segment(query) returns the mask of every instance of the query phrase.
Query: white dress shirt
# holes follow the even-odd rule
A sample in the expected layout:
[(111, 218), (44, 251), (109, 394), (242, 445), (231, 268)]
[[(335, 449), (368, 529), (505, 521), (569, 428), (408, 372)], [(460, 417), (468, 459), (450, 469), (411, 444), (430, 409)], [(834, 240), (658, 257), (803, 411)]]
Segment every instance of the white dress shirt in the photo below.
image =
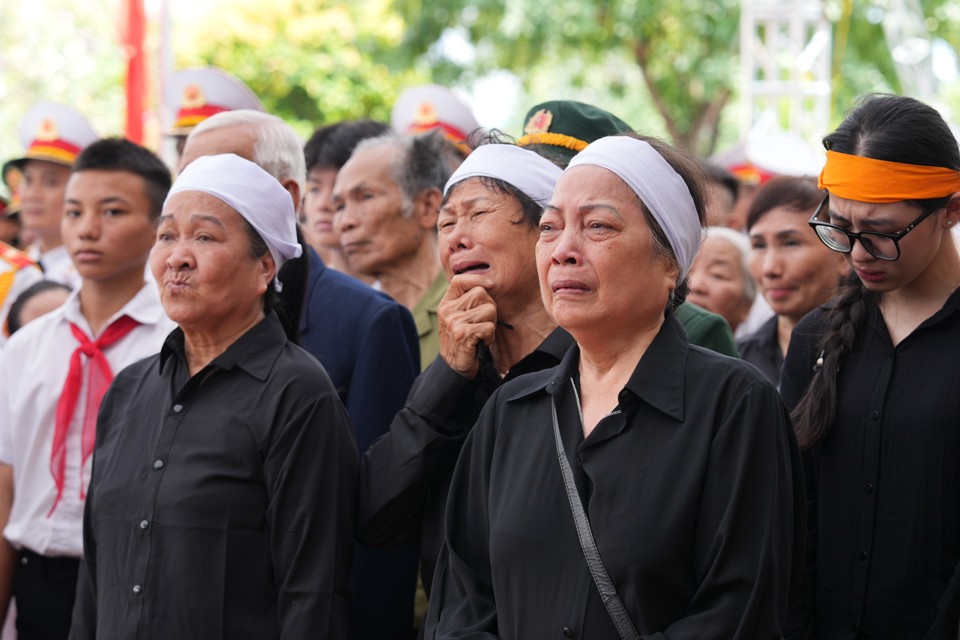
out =
[[(60, 308), (28, 324), (10, 338), (0, 356), (0, 462), (13, 465), (14, 497), (10, 517), (3, 534), (15, 548), (27, 548), (46, 557), (80, 557), (82, 553), (82, 519), (84, 504), (81, 494), (89, 482), (91, 457), (81, 469), (81, 434), (89, 374), (90, 360), (82, 356), (84, 367), (83, 384), (66, 439), (66, 465), (62, 498), (51, 513), (58, 490), (50, 469), (57, 406), (69, 368), (71, 356), (79, 343), (69, 330), (71, 321), (95, 339), (80, 309), (79, 292), (75, 291)], [(103, 351), (114, 375), (127, 366), (159, 351), (166, 337), (176, 325), (165, 316), (155, 285), (146, 282), (138, 293), (104, 325), (104, 329), (124, 314), (140, 322), (128, 335)]]
[(42, 266), (45, 279), (59, 282), (77, 290), (81, 286), (82, 280), (73, 263), (65, 244), (45, 252), (40, 252), (38, 245), (32, 245), (27, 251), (28, 255)]

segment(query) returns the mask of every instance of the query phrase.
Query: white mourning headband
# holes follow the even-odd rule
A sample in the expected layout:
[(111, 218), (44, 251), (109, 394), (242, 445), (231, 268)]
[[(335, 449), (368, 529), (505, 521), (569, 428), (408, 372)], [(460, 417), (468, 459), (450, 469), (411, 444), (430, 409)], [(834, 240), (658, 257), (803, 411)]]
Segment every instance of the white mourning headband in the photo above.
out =
[(686, 276), (700, 246), (702, 229), (698, 214), (688, 188), (683, 179), (648, 142), (625, 136), (610, 136), (596, 140), (575, 156), (566, 170), (582, 165), (598, 166), (613, 172), (632, 188), (663, 230), (681, 266), (681, 279)]
[[(279, 181), (256, 164), (232, 154), (201, 156), (190, 163), (178, 176), (167, 196), (167, 201), (176, 193), (186, 191), (198, 191), (210, 194), (222, 201), (238, 212), (257, 232), (265, 242), (276, 264), (277, 273), (287, 260), (299, 257), (303, 252), (296, 235), (296, 220), (291, 197)], [(275, 287), (280, 291), (280, 283), (276, 280)]]
[(516, 188), (542, 207), (549, 201), (562, 170), (551, 162), (536, 153), (511, 144), (487, 144), (474, 149), (452, 175), (445, 185), (444, 197), (453, 186), (464, 180), (475, 177), (487, 177), (501, 180)]

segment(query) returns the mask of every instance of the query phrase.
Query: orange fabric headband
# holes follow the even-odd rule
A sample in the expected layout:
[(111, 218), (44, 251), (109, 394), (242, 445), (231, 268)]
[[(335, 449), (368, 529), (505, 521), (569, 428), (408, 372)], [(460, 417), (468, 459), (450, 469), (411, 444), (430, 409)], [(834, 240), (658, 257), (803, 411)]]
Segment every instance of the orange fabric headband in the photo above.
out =
[(879, 203), (938, 198), (947, 196), (960, 191), (960, 171), (943, 167), (924, 166), (886, 161), (831, 151), (827, 151), (825, 165), (819, 176), (818, 187), (840, 197), (863, 202)]

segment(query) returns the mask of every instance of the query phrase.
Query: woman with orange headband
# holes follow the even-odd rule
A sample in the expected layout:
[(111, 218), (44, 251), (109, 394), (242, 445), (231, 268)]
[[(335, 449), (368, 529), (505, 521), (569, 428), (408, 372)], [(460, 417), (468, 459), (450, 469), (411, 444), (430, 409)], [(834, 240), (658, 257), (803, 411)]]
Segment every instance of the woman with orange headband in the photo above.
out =
[(877, 96), (864, 100), (824, 142), (828, 157), (819, 182), (826, 195), (809, 222), (825, 246), (844, 254), (853, 272), (835, 301), (810, 313), (794, 330), (781, 381), (781, 393), (792, 414), (807, 469), (809, 529), (803, 621), (795, 636), (828, 640), (838, 638), (957, 639), (960, 610), (960, 399), (956, 386), (960, 373), (960, 260), (949, 230), (960, 220), (960, 150), (949, 128), (934, 109), (909, 97)]

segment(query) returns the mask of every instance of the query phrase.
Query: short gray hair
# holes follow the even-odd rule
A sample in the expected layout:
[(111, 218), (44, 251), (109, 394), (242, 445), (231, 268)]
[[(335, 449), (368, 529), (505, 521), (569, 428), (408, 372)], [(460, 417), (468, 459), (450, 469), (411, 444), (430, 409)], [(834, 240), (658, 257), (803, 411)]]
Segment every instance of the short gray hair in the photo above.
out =
[(302, 193), (305, 187), (306, 179), (305, 159), (303, 153), (303, 142), (291, 127), (278, 117), (270, 114), (250, 109), (243, 109), (218, 113), (199, 123), (188, 136), (188, 140), (205, 132), (217, 129), (243, 125), (255, 127), (256, 132), (253, 162), (280, 181), (295, 179)]
[(412, 202), (424, 189), (436, 188), (442, 193), (447, 182), (459, 163), (459, 159), (455, 155), (455, 147), (438, 131), (433, 131), (414, 136), (403, 136), (393, 133), (362, 140), (354, 150), (353, 155), (365, 150), (386, 146), (393, 146), (400, 152), (394, 161), (392, 169), (395, 180), (400, 186), (407, 200)]

